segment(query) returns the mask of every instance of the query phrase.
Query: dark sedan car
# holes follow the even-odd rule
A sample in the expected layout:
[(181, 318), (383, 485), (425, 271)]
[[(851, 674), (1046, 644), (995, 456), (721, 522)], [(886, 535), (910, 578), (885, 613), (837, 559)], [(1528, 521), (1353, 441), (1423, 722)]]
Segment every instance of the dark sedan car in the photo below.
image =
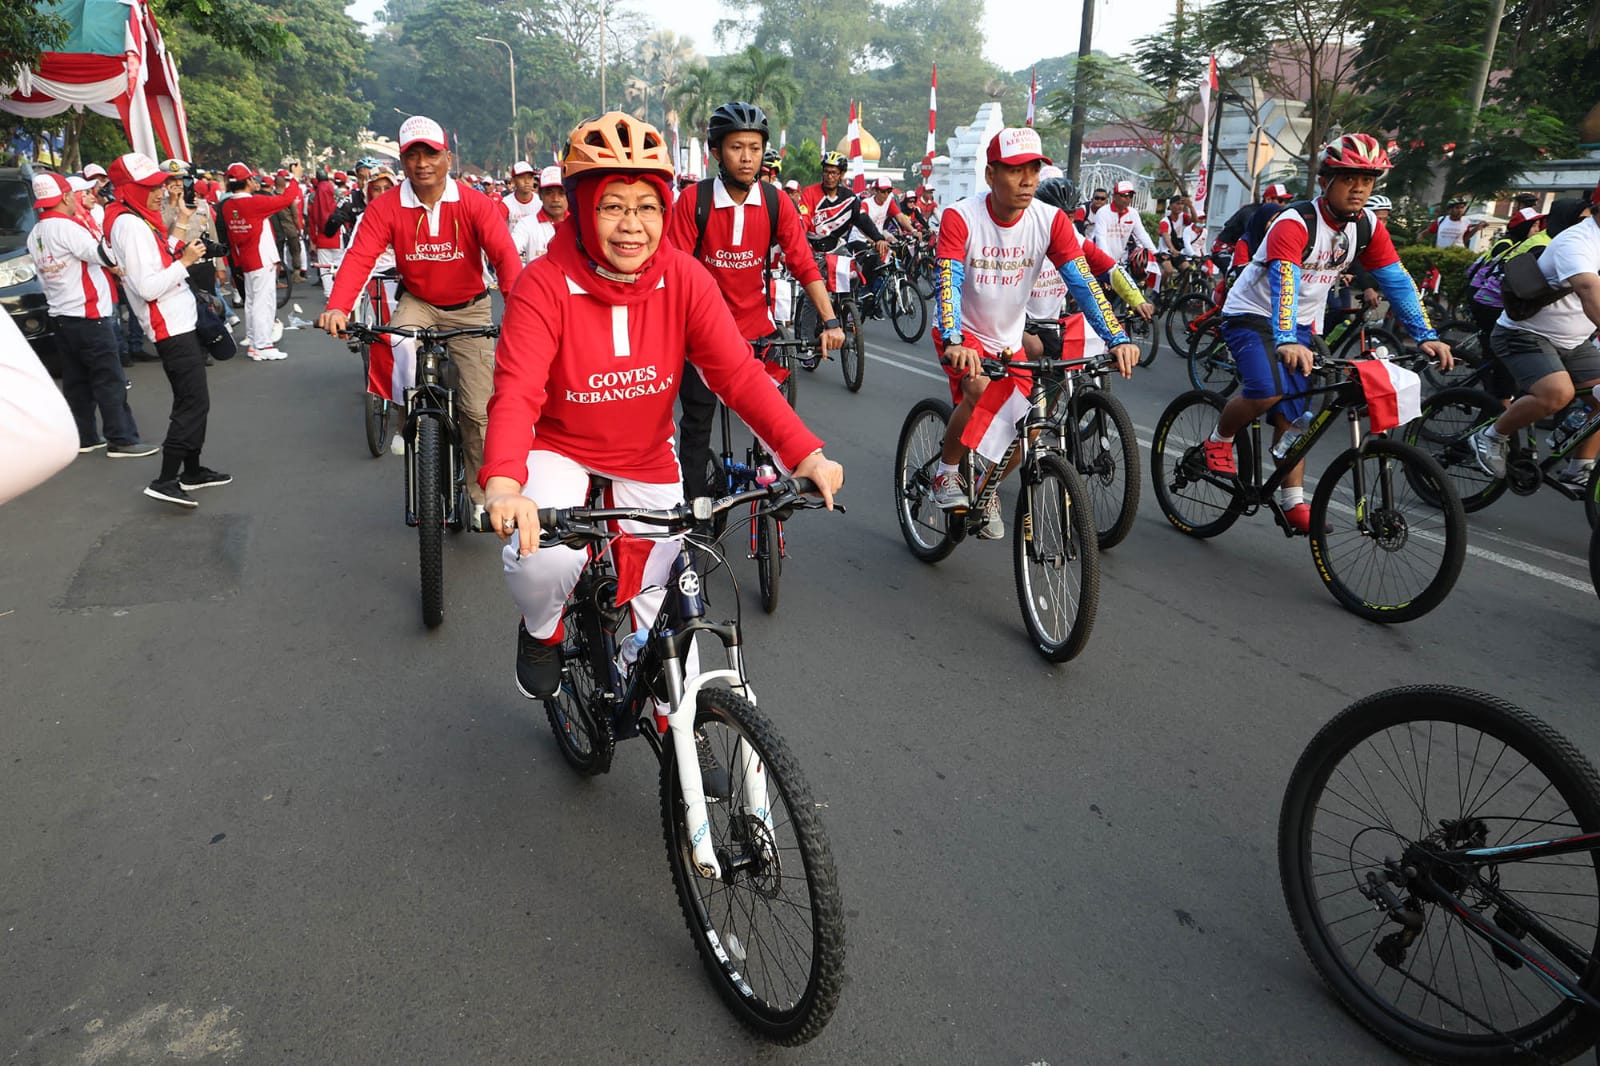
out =
[(32, 171), (29, 167), (17, 168), (0, 168), (0, 304), (32, 345), (39, 358), (54, 376), (60, 377), (60, 360), (48, 314), (46, 300), (32, 260), (27, 253), (26, 238), (36, 221), (31, 192)]

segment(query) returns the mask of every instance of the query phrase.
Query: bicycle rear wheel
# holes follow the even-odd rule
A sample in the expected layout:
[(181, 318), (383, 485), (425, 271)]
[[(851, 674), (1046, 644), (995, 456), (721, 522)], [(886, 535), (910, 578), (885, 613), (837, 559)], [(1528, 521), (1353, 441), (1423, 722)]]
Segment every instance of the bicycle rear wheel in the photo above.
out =
[[(277, 264), (276, 291), (276, 306), (281, 308), (288, 304), (292, 295), (293, 285), (293, 271), (290, 266), (281, 261)], [(259, 340), (251, 338), (259, 344)]]
[(581, 620), (570, 615), (565, 622), (565, 637), (562, 647), (562, 677), (560, 686), (555, 695), (543, 701), (547, 718), (564, 761), (582, 776), (591, 776), (606, 772), (610, 766), (615, 743), (608, 717), (596, 714), (596, 698), (599, 691)]
[(1024, 622), (1036, 649), (1049, 661), (1059, 663), (1076, 657), (1087, 643), (1096, 616), (1099, 578), (1093, 503), (1080, 477), (1063, 458), (1045, 454), (1030, 466), (1026, 465), (1013, 520), (1015, 585)]
[[(789, 1046), (809, 1042), (825, 1027), (836, 1007), (843, 983), (844, 918), (831, 849), (807, 783), (783, 740), (760, 710), (724, 688), (700, 691), (694, 725), (730, 782), (730, 796), (707, 797), (708, 824), (701, 827), (687, 827), (674, 752), (669, 744), (661, 761), (660, 792), (665, 841), (682, 912), (699, 955), (724, 1001), (741, 1022), (764, 1037)], [(702, 877), (692, 859), (692, 841), (708, 832), (721, 869), (719, 879)]]
[(859, 392), (863, 384), (865, 355), (864, 346), (864, 322), (856, 299), (853, 294), (841, 298), (837, 310), (845, 332), (845, 343), (839, 354), (844, 379), (849, 392)]
[(1191, 323), (1205, 313), (1211, 307), (1211, 301), (1208, 295), (1196, 292), (1179, 297), (1167, 310), (1164, 325), (1164, 330), (1168, 344), (1174, 352), (1186, 351), (1193, 333), (1188, 328)]
[(1153, 363), (1159, 351), (1161, 340), (1161, 333), (1155, 324), (1130, 311), (1122, 320), (1123, 327), (1130, 339), (1140, 350), (1139, 367), (1148, 367)]
[(424, 416), (417, 420), (415, 450), (415, 488), (418, 525), (422, 615), (425, 626), (436, 627), (443, 621), (443, 547), (447, 488), (444, 484), (441, 427), (437, 418)]
[(1131, 531), (1137, 514), (1140, 486), (1140, 467), (1138, 447), (1131, 418), (1119, 400), (1113, 394), (1091, 388), (1074, 398), (1077, 426), (1073, 452), (1076, 468), (1087, 488), (1091, 502), (1098, 549), (1104, 551), (1120, 543)]
[[(1368, 621), (1391, 623), (1409, 621), (1428, 613), (1445, 598), (1459, 575), (1465, 555), (1467, 533), (1465, 513), (1452, 485), (1436, 464), (1418, 449), (1379, 437), (1337, 455), (1319, 480), (1310, 513), (1312, 555), (1321, 578), (1340, 605)], [(1426, 496), (1414, 488), (1417, 484), (1426, 486)]]
[[(1225, 402), (1213, 392), (1196, 390), (1182, 394), (1172, 401), (1158, 422), (1151, 449), (1151, 469), (1155, 497), (1165, 518), (1182, 533), (1202, 539), (1218, 535), (1234, 524), (1245, 508), (1245, 496), (1237, 478), (1230, 478), (1207, 471), (1201, 446), (1216, 427)], [(1255, 469), (1249, 434), (1242, 431), (1235, 439), (1236, 463), (1241, 472)]]
[(896, 516), (904, 539), (915, 557), (926, 563), (938, 562), (950, 554), (956, 542), (951, 535), (950, 513), (935, 505), (932, 498), (932, 483), (941, 452), (947, 424), (953, 413), (951, 404), (941, 399), (929, 398), (918, 402), (906, 417), (897, 443), (894, 473), (894, 497)]
[(928, 314), (925, 300), (909, 280), (903, 277), (896, 277), (890, 281), (888, 292), (891, 324), (901, 340), (907, 343), (916, 343), (925, 331)]
[[(1501, 497), (1509, 486), (1505, 478), (1496, 478), (1478, 465), (1470, 441), (1473, 432), (1497, 419), (1502, 409), (1498, 401), (1488, 393), (1469, 388), (1449, 388), (1435, 393), (1423, 402), (1420, 416), (1405, 426), (1401, 436), (1405, 443), (1417, 448), (1438, 464), (1453, 485), (1466, 512), (1480, 511)], [(1428, 484), (1414, 486), (1420, 494), (1430, 491)]]
[(1204, 328), (1190, 337), (1186, 353), (1186, 358), (1189, 381), (1194, 388), (1214, 392), (1225, 396), (1230, 395), (1239, 385), (1239, 374), (1237, 365), (1219, 331)]
[(1600, 905), (1600, 870), (1591, 851), (1521, 862), (1493, 859), (1446, 866), (1431, 856), (1444, 849), (1500, 846), (1600, 831), (1600, 777), (1573, 745), (1538, 719), (1492, 696), (1444, 686), (1416, 686), (1377, 693), (1349, 706), (1317, 733), (1291, 773), (1278, 826), (1279, 873), (1290, 919), (1314, 967), (1351, 1014), (1386, 1043), (1429, 1061), (1457, 1063), (1562, 1062), (1594, 1042), (1594, 1021), (1508, 951), (1488, 944), (1420, 881), (1419, 873), (1443, 884), (1472, 911), (1577, 972), (1588, 992), (1600, 991), (1600, 970), (1595, 963)]
[(757, 568), (759, 590), (764, 611), (769, 614), (774, 613), (778, 605), (782, 567), (781, 538), (777, 521), (771, 514), (762, 514), (755, 519), (753, 532), (755, 557)]

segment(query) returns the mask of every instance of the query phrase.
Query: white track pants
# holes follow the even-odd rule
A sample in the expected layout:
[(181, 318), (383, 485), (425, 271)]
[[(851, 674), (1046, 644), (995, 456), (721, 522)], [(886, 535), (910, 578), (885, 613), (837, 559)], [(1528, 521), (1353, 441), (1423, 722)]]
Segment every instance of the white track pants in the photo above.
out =
[(334, 277), (342, 255), (343, 249), (337, 248), (318, 248), (316, 252), (316, 263), (321, 276), (322, 287), (324, 292), (325, 300), (331, 298), (334, 282)]
[(273, 346), (273, 326), (276, 310), (276, 290), (277, 268), (275, 263), (258, 270), (248, 271), (244, 273), (245, 283), (244, 326), (252, 346), (259, 349)]

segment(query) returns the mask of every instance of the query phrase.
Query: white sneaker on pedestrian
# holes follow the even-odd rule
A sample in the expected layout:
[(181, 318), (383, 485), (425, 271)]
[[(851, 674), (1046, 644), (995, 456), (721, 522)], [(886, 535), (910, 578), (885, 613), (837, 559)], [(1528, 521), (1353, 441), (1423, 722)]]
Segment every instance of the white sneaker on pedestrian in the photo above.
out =
[(1491, 427), (1486, 426), (1470, 435), (1469, 440), (1477, 465), (1490, 476), (1498, 479), (1506, 477), (1506, 456), (1509, 442), (1508, 438), (1488, 436)]
[(949, 509), (966, 506), (969, 502), (965, 483), (958, 471), (947, 474), (939, 474), (935, 476), (932, 486), (932, 503), (942, 509)]
[(287, 354), (283, 352), (274, 345), (269, 345), (258, 349), (257, 348), (258, 358), (263, 361), (278, 361), (287, 358)]
[(225, 327), (231, 330), (239, 326), (241, 321), (239, 317), (230, 313), (228, 316)]
[(265, 359), (257, 349), (253, 347), (246, 347), (246, 357), (252, 361), (265, 361)]
[(984, 524), (979, 528), (978, 535), (979, 539), (992, 540), (1000, 540), (1004, 538), (1005, 528), (1001, 512), (999, 494), (995, 491), (986, 501), (984, 507)]

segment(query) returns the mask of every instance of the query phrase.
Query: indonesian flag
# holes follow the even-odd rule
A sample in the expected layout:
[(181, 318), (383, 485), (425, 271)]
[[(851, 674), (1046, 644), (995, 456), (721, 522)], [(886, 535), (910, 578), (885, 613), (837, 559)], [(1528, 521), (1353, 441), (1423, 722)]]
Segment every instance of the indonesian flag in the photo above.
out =
[(829, 150), (827, 127), (827, 117), (824, 115), (821, 120), (821, 149), (824, 154)]
[(854, 263), (852, 256), (829, 253), (825, 257), (826, 279), (830, 293), (842, 293), (849, 292)]
[(787, 150), (787, 132), (786, 127), (780, 130), (780, 137), (779, 150), (780, 158), (786, 158)]
[(1108, 350), (1105, 341), (1099, 335), (1087, 326), (1083, 313), (1076, 313), (1063, 320), (1062, 329), (1062, 353), (1060, 358), (1064, 360), (1072, 360), (1092, 357), (1104, 354)]
[(852, 191), (857, 194), (863, 194), (866, 190), (864, 159), (861, 154), (860, 133), (859, 104), (852, 101), (850, 121), (848, 129), (850, 170), (852, 177)]
[(1215, 55), (1211, 55), (1209, 61), (1207, 74), (1200, 82), (1199, 93), (1202, 106), (1201, 141), (1197, 184), (1194, 195), (1195, 202), (1204, 208), (1209, 190), (1209, 172), (1210, 104), (1211, 96), (1218, 86)]
[(989, 384), (977, 403), (961, 437), (962, 444), (972, 449), (991, 463), (998, 462), (1017, 435), (1017, 423), (1026, 415), (1029, 406), (1028, 393), (1030, 382), (1026, 377), (1009, 376)]
[(1034, 124), (1035, 114), (1035, 104), (1037, 80), (1037, 69), (1035, 65), (1032, 73), (1025, 124), (1030, 127)]
[(1421, 416), (1421, 378), (1417, 374), (1386, 359), (1357, 360), (1356, 366), (1366, 400), (1371, 431), (1378, 432), (1394, 429)]
[(929, 109), (929, 123), (924, 162), (931, 164), (935, 151), (935, 140), (937, 101), (937, 67), (935, 62), (932, 68), (932, 78), (930, 90)]
[[(677, 172), (682, 173), (685, 169), (680, 147), (679, 127), (675, 119), (671, 127), (673, 150), (673, 166)], [(559, 152), (556, 162), (560, 163)]]
[(674, 539), (637, 536), (623, 532), (612, 538), (609, 549), (611, 553), (617, 578), (616, 606), (622, 607), (647, 588), (664, 587), (670, 577), (673, 561), (677, 558), (679, 544)]

